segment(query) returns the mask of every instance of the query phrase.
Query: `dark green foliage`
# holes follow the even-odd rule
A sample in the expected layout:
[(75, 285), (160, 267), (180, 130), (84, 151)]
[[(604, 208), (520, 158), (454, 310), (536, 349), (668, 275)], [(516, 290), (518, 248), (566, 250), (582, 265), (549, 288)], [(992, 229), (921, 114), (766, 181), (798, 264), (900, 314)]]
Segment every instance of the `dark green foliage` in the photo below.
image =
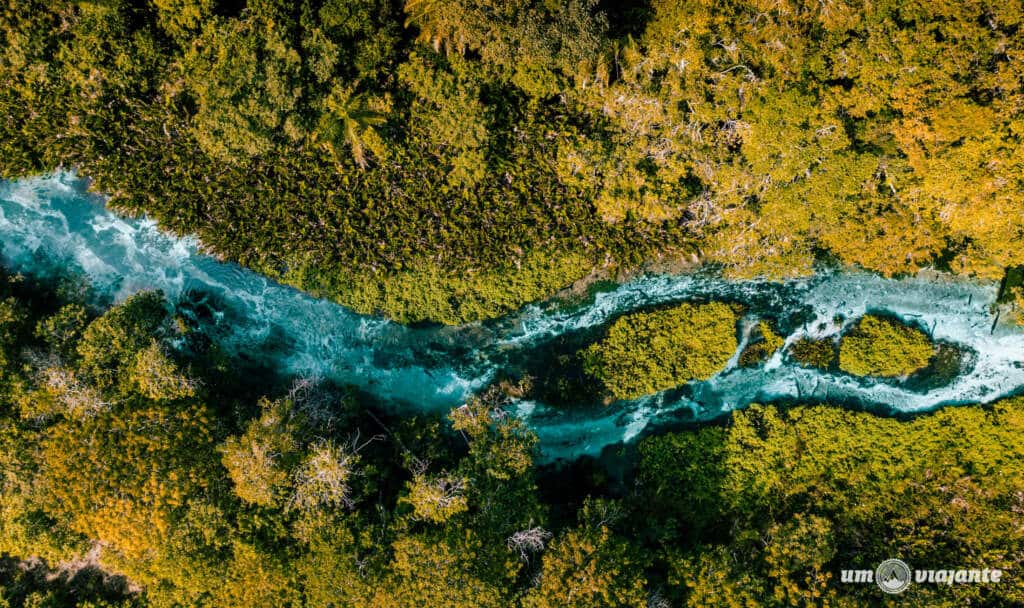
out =
[(839, 351), (839, 366), (843, 371), (860, 376), (886, 376), (891, 377), (906, 376), (927, 366), (936, 350), (929, 337), (921, 330), (904, 324), (894, 319), (865, 314), (842, 338)]
[(833, 364), (836, 358), (836, 349), (834, 341), (830, 338), (818, 339), (802, 338), (791, 344), (787, 352), (791, 358), (803, 365), (827, 369)]
[(775, 333), (769, 321), (759, 321), (756, 332), (748, 345), (741, 354), (738, 362), (740, 366), (746, 367), (758, 365), (773, 355), (784, 343), (784, 338)]
[(683, 384), (694, 379), (706, 379), (722, 370), (737, 348), (736, 327), (737, 311), (726, 303), (714, 302), (702, 305), (685, 303), (654, 312), (629, 314), (614, 321), (603, 339), (580, 352), (586, 371), (601, 382), (612, 396), (619, 399), (631, 399)]
[[(145, 292), (131, 297), (122, 304), (94, 321), (85, 328), (76, 349), (81, 361), (80, 368), (99, 389), (104, 390), (112, 388), (138, 353), (162, 328), (167, 316), (166, 304), (161, 293)], [(63, 310), (57, 317), (44, 321), (43, 325), (55, 326), (67, 322)]]
[[(197, 105), (193, 120), (193, 136), (204, 152), (217, 161), (236, 162), (270, 152), (278, 142), (278, 138), (301, 139), (305, 134), (298, 112), (302, 93), (300, 85), (302, 58), (298, 51), (291, 47), (290, 16), (286, 10), (268, 7), (262, 10), (253, 10), (245, 19), (209, 20), (184, 57), (185, 86)], [(274, 4), (260, 2), (256, 6)]]
[[(772, 407), (754, 406), (734, 414), (729, 426), (648, 439), (641, 444), (639, 526), (670, 550), (669, 565), (677, 599), (687, 606), (741, 606), (741, 598), (758, 598), (758, 605), (781, 606), (812, 600), (812, 605), (883, 605), (884, 598), (874, 586), (838, 583), (840, 569), (871, 568), (881, 560), (896, 556), (911, 564), (956, 563), (981, 568), (1015, 569), (1024, 547), (1015, 530), (1022, 516), (1011, 507), (1024, 474), (1024, 452), (1018, 439), (1024, 423), (1024, 404), (1018, 398), (990, 407), (949, 408), (907, 423), (823, 406), (794, 409), (784, 413)], [(992, 585), (913, 585), (900, 598), (915, 605), (1012, 605), (1024, 599), (1020, 585), (1009, 583)]]
[[(1021, 262), (1021, 155), (1017, 134), (1024, 92), (1011, 63), (1024, 41), (1020, 7), (944, 2), (879, 2), (867, 8), (845, 1), (813, 5), (793, 0), (772, 4), (651, 2), (633, 7), (591, 2), (423, 0), (326, 0), (229, 2), (209, 0), (107, 0), (103, 2), (4, 0), (0, 14), (0, 175), (12, 176), (74, 166), (122, 211), (149, 214), (173, 231), (196, 234), (216, 253), (342, 303), (401, 319), (457, 323), (496, 316), (562, 288), (597, 268), (634, 268), (655, 255), (696, 251), (734, 276), (788, 276), (810, 272), (817, 252), (891, 276), (940, 263), (962, 273), (994, 278)], [(630, 20), (609, 24), (607, 10)]]
[[(240, 14), (225, 15), (209, 2), (157, 2), (158, 12), (140, 11), (125, 1), (60, 5), (12, 2), (4, 12), (0, 27), (13, 41), (0, 65), (0, 78), (9, 83), (0, 93), (0, 174), (12, 176), (64, 166), (79, 167), (119, 210), (154, 215), (167, 229), (196, 234), (216, 252), (295, 285), (368, 312), (381, 312), (405, 321), (431, 320), (455, 323), (497, 316), (581, 278), (610, 252), (622, 262), (633, 263), (671, 232), (682, 239), (682, 226), (608, 226), (598, 219), (584, 193), (561, 183), (551, 162), (558, 152), (551, 130), (574, 132), (578, 121), (555, 104), (523, 105), (521, 91), (504, 77), (458, 56), (442, 57), (424, 48), (410, 53), (402, 37), (402, 17), (379, 0), (250, 3)], [(587, 20), (589, 7), (578, 4), (550, 16), (539, 5), (498, 28), (565, 36), (559, 20)], [(591, 53), (591, 42), (568, 39), (548, 45), (556, 63), (540, 69), (560, 80), (565, 47), (579, 46), (572, 56)], [(509, 53), (534, 53), (530, 44), (508, 39)], [(531, 70), (528, 64), (511, 57), (492, 61)]]
[[(389, 605), (442, 605), (441, 599), (463, 606), (509, 606), (525, 561), (507, 542), (516, 532), (544, 526), (546, 512), (537, 499), (532, 469), (534, 437), (515, 420), (501, 415), (502, 402), (493, 395), (452, 412), (449, 430), (438, 421), (393, 421), (366, 412), (356, 397), (306, 383), (283, 399), (261, 401), (254, 417), (236, 428), (230, 409), (208, 407), (230, 397), (202, 380), (221, 374), (180, 348), (166, 324), (167, 304), (158, 293), (139, 293), (93, 319), (76, 304), (33, 306), (16, 280), (0, 282), (0, 300), (5, 303), (2, 370), (4, 398), (0, 416), (0, 555), (45, 559), (54, 569), (87, 566), (103, 574), (116, 572), (144, 591), (138, 602), (160, 606), (363, 606), (377, 600)], [(8, 588), (7, 571), (0, 567), (0, 598), (14, 605), (69, 605), (66, 590), (59, 582), (45, 583), (15, 577)], [(467, 582), (461, 596), (438, 591), (452, 576)], [(540, 549), (524, 545), (526, 555), (535, 556)], [(106, 606), (98, 595), (94, 608)], [(365, 566), (375, 564), (369, 579)]]
[[(1023, 18), (1019, 4), (947, 1), (807, 2), (802, 0), (626, 3), (434, 0), (152, 0), (0, 0), (0, 176), (75, 167), (122, 212), (149, 214), (177, 233), (195, 233), (214, 252), (319, 295), (404, 321), (462, 322), (499, 316), (601, 269), (633, 268), (656, 254), (697, 251), (735, 277), (809, 273), (818, 252), (891, 276), (942, 263), (955, 272), (992, 278), (1024, 262), (1021, 139)], [(640, 446), (638, 485), (614, 501), (573, 495), (552, 506), (538, 498), (533, 463), (534, 438), (489, 395), (441, 420), (394, 421), (366, 413), (358, 397), (322, 391), (329, 408), (304, 399), (258, 399), (259, 381), (227, 378), (236, 363), (179, 349), (159, 295), (142, 294), (99, 316), (79, 303), (7, 275), (0, 277), (0, 553), (59, 565), (99, 549), (96, 567), (126, 576), (144, 591), (126, 602), (166, 606), (536, 606), (882, 606), (877, 589), (837, 585), (837, 571), (897, 556), (917, 564), (1021, 568), (1022, 402), (947, 410), (906, 423), (828, 408), (750, 408), (721, 426), (649, 439)], [(588, 368), (615, 397), (630, 398), (715, 374), (736, 350), (735, 311), (716, 303), (623, 317), (585, 354)], [(787, 355), (807, 365), (880, 375), (905, 375), (927, 363), (931, 347), (918, 331), (867, 318), (846, 339), (838, 358), (833, 340), (796, 342)], [(122, 595), (12, 570), (7, 560), (0, 569), (0, 606), (119, 605)], [(996, 586), (916, 586), (900, 599), (913, 606), (1006, 606), (1024, 603), (1018, 581)], [(740, 363), (753, 364), (776, 351), (777, 337), (765, 326)]]

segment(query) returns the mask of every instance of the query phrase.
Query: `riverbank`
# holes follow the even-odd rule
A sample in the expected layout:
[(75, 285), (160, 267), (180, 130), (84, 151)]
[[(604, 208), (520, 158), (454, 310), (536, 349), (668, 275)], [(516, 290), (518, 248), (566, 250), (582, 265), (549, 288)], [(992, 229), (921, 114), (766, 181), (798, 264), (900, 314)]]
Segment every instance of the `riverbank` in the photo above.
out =
[[(118, 218), (68, 174), (4, 184), (0, 193), (0, 236), (9, 265), (23, 272), (51, 272), (48, 268), (74, 269), (100, 302), (121, 299), (141, 290), (159, 290), (184, 311), (199, 318), (227, 351), (289, 376), (320, 378), (355, 386), (403, 413), (441, 412), (458, 405), (497, 379), (527, 372), (562, 347), (573, 353), (586, 345), (586, 337), (624, 314), (683, 301), (725, 301), (743, 304), (745, 313), (739, 324), (737, 356), (716, 376), (630, 401), (584, 403), (567, 409), (526, 396), (511, 407), (540, 437), (544, 459), (572, 459), (636, 437), (644, 429), (672, 419), (710, 420), (754, 402), (818, 401), (880, 408), (894, 413), (923, 411), (950, 404), (992, 401), (1024, 387), (1020, 358), (1024, 348), (1024, 332), (1008, 323), (993, 324), (992, 308), (999, 285), (931, 273), (897, 280), (853, 271), (836, 271), (788, 281), (728, 280), (708, 270), (679, 275), (639, 275), (624, 284), (610, 283), (569, 305), (531, 304), (494, 321), (458, 326), (403, 326), (375, 316), (360, 315), (328, 301), (317, 299), (240, 267), (201, 254), (195, 239), (179, 239), (161, 232), (153, 221)], [(778, 354), (755, 367), (742, 367), (738, 360), (750, 332), (761, 319), (770, 319), (788, 346), (801, 339), (831, 337), (868, 312), (883, 312), (905, 320), (964, 353), (937, 383), (918, 378), (906, 385), (882, 379), (864, 379), (802, 366)]]

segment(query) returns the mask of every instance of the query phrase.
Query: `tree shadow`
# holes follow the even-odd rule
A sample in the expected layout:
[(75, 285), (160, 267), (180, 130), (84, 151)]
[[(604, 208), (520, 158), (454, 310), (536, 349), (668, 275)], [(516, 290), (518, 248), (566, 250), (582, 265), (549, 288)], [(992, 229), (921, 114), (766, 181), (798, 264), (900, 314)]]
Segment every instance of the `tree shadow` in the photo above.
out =
[(655, 14), (650, 0), (599, 0), (598, 9), (606, 14), (609, 24), (609, 38), (620, 39), (629, 36), (636, 38), (643, 34), (647, 24)]
[(12, 606), (37, 605), (39, 595), (46, 598), (42, 605), (62, 605), (73, 606), (97, 602), (111, 605), (136, 597), (140, 591), (124, 576), (108, 573), (86, 559), (59, 569), (52, 569), (40, 559), (18, 560), (4, 556), (0, 561), (0, 584), (5, 590), (4, 598)]

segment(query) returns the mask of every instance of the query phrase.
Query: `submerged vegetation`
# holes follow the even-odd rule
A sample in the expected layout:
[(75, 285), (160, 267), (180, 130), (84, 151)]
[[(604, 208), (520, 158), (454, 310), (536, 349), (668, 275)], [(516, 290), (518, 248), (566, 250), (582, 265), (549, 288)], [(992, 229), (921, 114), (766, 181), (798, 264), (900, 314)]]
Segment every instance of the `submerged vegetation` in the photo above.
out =
[[(787, 409), (757, 406), (733, 413), (722, 425), (647, 438), (637, 448), (636, 469), (610, 484), (601, 464), (582, 462), (561, 470), (535, 467), (537, 437), (504, 411), (506, 403), (497, 390), (486, 391), (443, 418), (390, 418), (363, 394), (302, 379), (279, 386), (224, 355), (212, 338), (157, 293), (141, 293), (105, 311), (86, 306), (73, 284), (55, 290), (22, 277), (1, 276), (0, 284), (0, 605), (109, 608), (189, 606), (522, 608), (692, 606), (884, 605), (875, 586), (841, 584), (839, 569), (871, 567), (894, 554), (915, 564), (952, 563), (1003, 569), (1012, 577), (1024, 564), (1018, 491), (1024, 481), (1024, 402), (1014, 398), (989, 407), (951, 408), (906, 422), (824, 406)], [(914, 605), (1006, 606), (1024, 601), (1020, 586), (1007, 579), (992, 585), (914, 585), (905, 594)], [(666, 318), (702, 319), (734, 336), (734, 311), (724, 304), (684, 305), (643, 317), (654, 328)]]
[(904, 324), (894, 319), (870, 314), (861, 318), (842, 338), (839, 351), (839, 366), (841, 370), (855, 375), (893, 377), (906, 376), (925, 367), (936, 352), (936, 348), (927, 334), (919, 329)]
[(5, 0), (0, 9), (0, 175), (13, 176), (75, 166), (118, 210), (148, 214), (179, 233), (196, 233), (207, 247), (230, 259), (367, 312), (382, 312), (400, 320), (456, 323), (498, 315), (604, 267), (632, 268), (655, 255), (684, 257), (696, 252), (732, 276), (786, 276), (809, 272), (817, 254), (892, 276), (935, 264), (960, 273), (995, 278), (1024, 260), (1024, 206), (1019, 128), (1024, 106), (1019, 62), (1024, 42), (1024, 10), (1016, 3), (811, 1), (687, 3), (657, 0), (648, 3), (546, 2), (327, 0), (104, 0)]
[(734, 307), (721, 301), (705, 304), (682, 303), (666, 309), (629, 314), (618, 319), (609, 327), (603, 339), (581, 351), (584, 371), (601, 382), (608, 393), (617, 399), (632, 399), (684, 384), (691, 380), (704, 380), (721, 371), (737, 349), (736, 325), (739, 317)]

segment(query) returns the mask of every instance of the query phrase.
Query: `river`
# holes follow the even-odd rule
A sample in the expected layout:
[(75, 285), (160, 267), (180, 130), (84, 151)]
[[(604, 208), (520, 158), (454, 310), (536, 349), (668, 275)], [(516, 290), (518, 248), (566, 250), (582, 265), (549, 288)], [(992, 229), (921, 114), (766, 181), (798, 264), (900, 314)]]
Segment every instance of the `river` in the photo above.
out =
[(781, 282), (725, 280), (711, 273), (671, 276), (644, 276), (596, 295), (575, 307), (535, 304), (499, 320), (456, 327), (408, 327), (376, 317), (358, 315), (339, 305), (314, 298), (231, 263), (202, 254), (197, 240), (166, 235), (151, 220), (122, 218), (104, 209), (102, 198), (87, 192), (85, 181), (68, 172), (46, 176), (0, 183), (0, 239), (6, 264), (23, 273), (43, 273), (56, 262), (83, 274), (99, 296), (116, 302), (140, 290), (161, 289), (172, 301), (206, 309), (219, 341), (229, 353), (258, 359), (286, 374), (329, 379), (357, 386), (399, 410), (442, 411), (458, 405), (512, 365), (519, 365), (560, 337), (602, 326), (618, 314), (654, 305), (689, 299), (725, 299), (746, 305), (740, 329), (744, 339), (759, 317), (770, 316), (789, 334), (786, 341), (834, 334), (867, 311), (886, 312), (919, 326), (961, 354), (941, 378), (913, 378), (906, 382), (860, 378), (797, 366), (778, 353), (759, 368), (739, 368), (736, 355), (725, 370), (708, 380), (633, 401), (562, 409), (534, 401), (517, 401), (512, 409), (538, 433), (544, 460), (574, 458), (635, 437), (656, 425), (713, 419), (754, 402), (801, 400), (867, 407), (887, 413), (923, 411), (947, 405), (988, 402), (1024, 389), (1024, 330), (995, 320), (991, 310), (999, 285), (932, 274), (893, 280), (862, 272), (828, 271), (808, 278)]

